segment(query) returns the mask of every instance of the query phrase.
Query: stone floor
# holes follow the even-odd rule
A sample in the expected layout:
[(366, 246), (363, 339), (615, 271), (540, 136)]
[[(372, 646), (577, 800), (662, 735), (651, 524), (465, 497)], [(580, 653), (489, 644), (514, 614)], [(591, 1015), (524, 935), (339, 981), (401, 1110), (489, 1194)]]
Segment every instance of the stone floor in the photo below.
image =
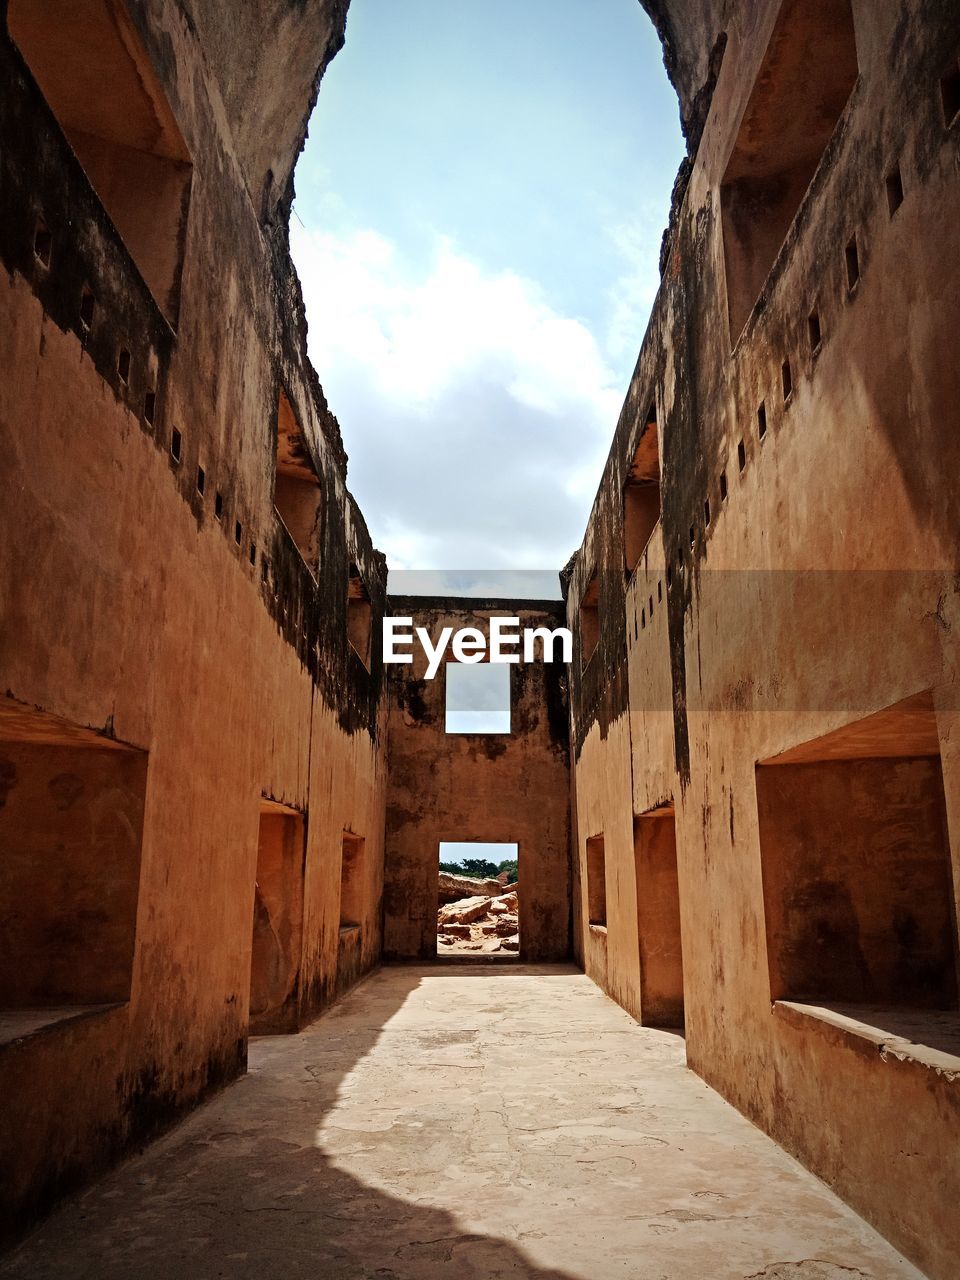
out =
[(56, 1214), (0, 1268), (2, 1276), (80, 1280), (193, 1280), (310, 1277), (314, 1280), (488, 1280), (492, 1277), (531, 1280), (882, 1280), (919, 1275), (854, 1214), (685, 1068), (682, 1038), (639, 1027), (582, 975), (567, 967), (395, 967), (380, 971), (305, 1033), (253, 1042), (249, 1074), (163, 1139)]

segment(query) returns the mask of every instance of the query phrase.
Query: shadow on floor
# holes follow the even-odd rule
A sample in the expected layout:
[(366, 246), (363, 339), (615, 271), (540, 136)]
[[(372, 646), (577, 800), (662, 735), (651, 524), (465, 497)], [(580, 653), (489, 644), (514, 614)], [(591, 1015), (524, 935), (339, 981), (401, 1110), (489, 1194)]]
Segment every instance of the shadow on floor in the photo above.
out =
[[(441, 1209), (400, 1199), (343, 1171), (316, 1145), (317, 1132), (349, 1071), (372, 1050), (387, 1024), (425, 977), (443, 976), (443, 968), (432, 966), (391, 967), (389, 983), (369, 979), (304, 1033), (252, 1041), (250, 1073), (186, 1119), (178, 1128), (62, 1207), (0, 1265), (0, 1275), (35, 1280), (211, 1280), (264, 1280), (264, 1276), (337, 1280), (420, 1280), (453, 1275), (459, 1280), (577, 1280), (573, 1275), (536, 1266), (517, 1243), (466, 1231), (455, 1215)], [(497, 972), (549, 976), (551, 967), (509, 965)], [(429, 1133), (412, 1138), (419, 1159), (429, 1165)], [(357, 1132), (357, 1145), (377, 1142), (375, 1129)], [(455, 967), (456, 977), (481, 976), (490, 970)], [(443, 1180), (448, 1171), (438, 1167), (434, 1179)]]

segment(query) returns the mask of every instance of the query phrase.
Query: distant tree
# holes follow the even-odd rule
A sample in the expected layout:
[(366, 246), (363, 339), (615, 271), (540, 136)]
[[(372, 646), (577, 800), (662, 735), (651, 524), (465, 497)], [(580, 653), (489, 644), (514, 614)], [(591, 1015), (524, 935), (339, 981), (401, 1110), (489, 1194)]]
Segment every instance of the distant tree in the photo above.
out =
[(482, 879), (495, 877), (498, 871), (498, 866), (489, 860), (478, 858), (462, 859), (462, 874), (475, 879)]
[(439, 864), (440, 871), (453, 875), (464, 875), (463, 867), (457, 863), (445, 862), (441, 861)]
[(509, 875), (511, 883), (518, 880), (518, 859), (510, 859), (502, 861), (496, 869), (496, 874), (507, 872)]

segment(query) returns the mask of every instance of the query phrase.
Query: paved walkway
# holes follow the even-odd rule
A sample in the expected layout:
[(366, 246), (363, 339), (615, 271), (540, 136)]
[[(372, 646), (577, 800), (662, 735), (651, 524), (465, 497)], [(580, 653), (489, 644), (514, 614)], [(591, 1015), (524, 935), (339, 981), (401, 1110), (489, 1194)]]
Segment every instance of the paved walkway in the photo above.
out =
[(80, 1280), (266, 1280), (309, 1277), (313, 1280), (613, 1280), (887, 1280), (920, 1275), (842, 1204), (686, 1069), (680, 1037), (641, 1028), (574, 969), (515, 966), (473, 970), (450, 966), (385, 968), (302, 1035), (254, 1041), (249, 1074), (158, 1143), (59, 1212), (0, 1268), (2, 1276)]

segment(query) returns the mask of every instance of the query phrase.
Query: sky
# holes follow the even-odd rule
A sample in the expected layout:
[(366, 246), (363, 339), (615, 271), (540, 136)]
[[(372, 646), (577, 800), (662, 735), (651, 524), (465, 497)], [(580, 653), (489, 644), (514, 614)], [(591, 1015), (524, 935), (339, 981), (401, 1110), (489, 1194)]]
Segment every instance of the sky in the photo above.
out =
[(443, 676), (446, 682), (445, 697), (445, 726), (448, 733), (510, 734), (511, 728), (510, 665), (490, 662), (468, 664), (450, 662), (445, 665)]
[(375, 544), (388, 555), (391, 592), (558, 597), (557, 573), (579, 545), (658, 285), (659, 246), (682, 148), (676, 100), (663, 71), (659, 41), (636, 0), (351, 0), (345, 46), (326, 71), (299, 166), (290, 239), (304, 289), (311, 354), (349, 454), (348, 484), (361, 505)]

